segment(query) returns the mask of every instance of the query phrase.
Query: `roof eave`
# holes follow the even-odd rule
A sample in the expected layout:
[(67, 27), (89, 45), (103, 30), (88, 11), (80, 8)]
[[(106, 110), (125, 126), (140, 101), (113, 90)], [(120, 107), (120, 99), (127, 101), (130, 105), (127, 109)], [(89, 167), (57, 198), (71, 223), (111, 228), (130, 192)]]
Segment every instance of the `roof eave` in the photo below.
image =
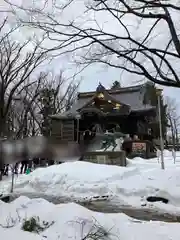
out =
[(57, 114), (55, 115), (50, 115), (49, 117), (53, 120), (61, 120), (72, 119), (70, 120), (75, 119), (75, 116), (73, 115), (63, 115)]
[(152, 111), (156, 111), (156, 107), (151, 106), (153, 107), (139, 109), (132, 109), (131, 112), (143, 112)]

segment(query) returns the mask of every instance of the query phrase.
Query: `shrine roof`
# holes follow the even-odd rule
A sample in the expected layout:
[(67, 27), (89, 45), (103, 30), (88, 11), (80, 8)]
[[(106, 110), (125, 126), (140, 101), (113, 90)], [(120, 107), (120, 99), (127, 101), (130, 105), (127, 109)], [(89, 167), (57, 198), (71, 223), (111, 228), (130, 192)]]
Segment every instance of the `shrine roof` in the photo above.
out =
[[(106, 89), (102, 90), (104, 91), (113, 99), (118, 102), (122, 103), (122, 104), (130, 106), (131, 113), (132, 112), (138, 112), (147, 111), (153, 109), (154, 109), (154, 107), (148, 104), (143, 104), (145, 89), (143, 84), (137, 86), (125, 87), (117, 89)], [(90, 102), (97, 92), (97, 89), (96, 91), (88, 92), (79, 92), (77, 100), (74, 104), (70, 110), (62, 114), (59, 114), (59, 118), (63, 118), (64, 118), (76, 115), (79, 108), (80, 109), (84, 107), (88, 102)], [(55, 117), (57, 117), (58, 118), (57, 114)]]

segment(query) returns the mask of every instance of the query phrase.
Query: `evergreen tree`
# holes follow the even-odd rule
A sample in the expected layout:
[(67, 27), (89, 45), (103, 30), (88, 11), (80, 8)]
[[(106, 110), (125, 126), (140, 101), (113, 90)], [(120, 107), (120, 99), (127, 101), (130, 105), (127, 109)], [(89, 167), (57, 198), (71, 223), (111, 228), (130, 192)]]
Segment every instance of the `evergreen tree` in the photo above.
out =
[(117, 81), (114, 81), (111, 87), (111, 89), (117, 89), (121, 88), (121, 86), (120, 82), (116, 80)]
[(48, 136), (50, 135), (51, 127), (51, 121), (49, 117), (51, 115), (55, 114), (56, 112), (56, 108), (55, 103), (57, 95), (56, 90), (57, 89), (49, 88), (45, 88), (41, 90), (40, 95), (39, 101), (40, 101), (42, 107), (40, 112), (42, 115), (42, 129), (41, 131), (44, 136)]

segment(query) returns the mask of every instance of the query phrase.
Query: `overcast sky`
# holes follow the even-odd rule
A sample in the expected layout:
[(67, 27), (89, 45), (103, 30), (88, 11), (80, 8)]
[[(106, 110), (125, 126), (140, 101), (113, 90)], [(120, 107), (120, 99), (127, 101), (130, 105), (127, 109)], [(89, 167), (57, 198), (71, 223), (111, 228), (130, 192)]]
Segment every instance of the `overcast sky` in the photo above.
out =
[[(96, 64), (87, 69), (77, 77), (82, 80), (80, 88), (80, 91), (90, 91), (95, 90), (99, 82), (100, 82), (107, 88), (111, 86), (112, 82), (116, 80), (122, 82), (120, 83), (124, 86), (136, 85), (134, 84), (142, 83), (141, 79), (137, 76), (128, 74), (125, 72), (123, 72), (119, 69), (115, 69), (99, 66), (101, 65)], [(58, 58), (53, 61), (50, 65), (44, 67), (44, 69), (52, 69), (56, 72), (58, 72), (60, 68), (62, 69), (66, 69), (65, 73), (67, 77), (71, 76), (75, 72), (76, 68), (69, 65), (67, 57), (62, 60)], [(177, 102), (180, 103), (180, 89), (168, 88), (164, 87), (164, 95), (169, 96), (176, 99)], [(66, 18), (67, 15), (73, 18), (77, 13), (80, 14), (80, 8), (82, 11), (82, 6), (83, 0), (76, 0), (77, 3), (72, 8), (68, 14), (64, 14), (63, 18), (67, 19)], [(113, 23), (113, 25), (108, 23), (108, 19), (106, 15), (103, 21), (106, 22), (106, 28), (113, 32), (117, 31), (118, 26)], [(160, 38), (156, 43), (156, 45), (161, 44), (162, 46), (162, 42), (165, 38), (166, 33), (163, 31), (161, 25), (158, 31)], [(24, 32), (20, 31), (16, 36), (17, 42), (24, 38), (31, 34), (25, 30), (22, 31)], [(0, 0), (0, 10), (4, 9), (4, 1)], [(132, 25), (133, 19), (127, 19), (127, 23)], [(39, 6), (43, 0), (37, 0), (33, 2), (36, 2)], [(16, 3), (20, 3), (20, 0), (12, 0)], [(51, 3), (51, 0), (49, 0), (46, 2)], [(48, 8), (52, 7), (49, 3)], [(102, 21), (103, 18), (100, 18), (99, 21)], [(28, 1), (29, 4), (31, 0)], [(2, 13), (1, 16), (2, 18)], [(179, 69), (179, 64), (178, 67)]]

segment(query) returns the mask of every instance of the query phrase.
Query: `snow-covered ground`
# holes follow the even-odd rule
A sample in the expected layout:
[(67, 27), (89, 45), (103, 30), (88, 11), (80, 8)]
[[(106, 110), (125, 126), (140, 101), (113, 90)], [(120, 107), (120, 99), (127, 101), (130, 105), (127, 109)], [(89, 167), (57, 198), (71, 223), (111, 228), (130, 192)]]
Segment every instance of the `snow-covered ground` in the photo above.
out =
[[(98, 240), (102, 239), (113, 240), (140, 240), (149, 239), (158, 240), (179, 240), (179, 233), (180, 223), (148, 222), (139, 221), (131, 218), (122, 213), (116, 214), (106, 214), (93, 212), (74, 203), (55, 205), (42, 199), (33, 199), (31, 200), (25, 197), (21, 197), (9, 204), (0, 202), (0, 235), (2, 239), (35, 240), (41, 240), (45, 239), (50, 240), (83, 240), (94, 239)], [(36, 221), (43, 229), (38, 228), (39, 232), (32, 232), (35, 228), (31, 228), (31, 232), (24, 231), (23, 224), (32, 218), (36, 219)]]
[[(72, 201), (94, 200), (103, 196), (107, 196), (110, 201), (118, 203), (121, 206), (140, 208), (152, 208), (162, 212), (167, 212), (180, 215), (180, 152), (177, 152), (176, 163), (174, 164), (171, 152), (166, 151), (164, 152), (165, 164), (165, 170), (161, 170), (160, 165), (156, 158), (148, 160), (137, 158), (128, 161), (128, 166), (125, 167), (102, 165), (84, 162), (69, 162), (45, 168), (40, 168), (36, 170), (29, 175), (20, 175), (15, 178), (14, 192), (19, 192), (22, 196), (26, 193), (41, 194), (40, 197), (43, 194), (56, 197), (56, 198), (65, 197), (71, 198)], [(157, 196), (167, 198), (170, 202), (167, 204), (158, 202), (154, 203), (150, 203), (145, 200), (149, 196)], [(10, 178), (0, 182), (0, 193), (6, 193), (10, 192), (11, 180)]]

